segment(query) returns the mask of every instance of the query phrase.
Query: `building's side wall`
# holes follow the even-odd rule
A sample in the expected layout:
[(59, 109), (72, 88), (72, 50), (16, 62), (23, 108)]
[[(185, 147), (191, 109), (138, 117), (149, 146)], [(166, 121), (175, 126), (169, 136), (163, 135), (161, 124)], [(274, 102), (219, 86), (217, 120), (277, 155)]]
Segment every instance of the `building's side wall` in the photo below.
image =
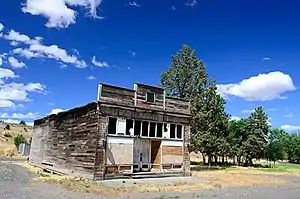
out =
[(37, 164), (42, 164), (50, 167), (55, 170), (68, 173), (75, 173), (93, 179), (96, 167), (95, 166), (96, 154), (98, 153), (101, 157), (104, 148), (98, 146), (99, 142), (98, 131), (99, 118), (96, 107), (96, 103), (89, 105), (66, 112), (60, 113), (35, 122), (30, 161)]

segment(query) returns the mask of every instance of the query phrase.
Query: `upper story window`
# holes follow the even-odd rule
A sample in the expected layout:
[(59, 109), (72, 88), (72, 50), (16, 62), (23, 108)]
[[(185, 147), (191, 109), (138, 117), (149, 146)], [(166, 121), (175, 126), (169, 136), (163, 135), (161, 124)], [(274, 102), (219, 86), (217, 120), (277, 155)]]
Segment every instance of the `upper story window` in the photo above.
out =
[(154, 103), (155, 101), (155, 94), (153, 93), (146, 93), (146, 101), (149, 102)]

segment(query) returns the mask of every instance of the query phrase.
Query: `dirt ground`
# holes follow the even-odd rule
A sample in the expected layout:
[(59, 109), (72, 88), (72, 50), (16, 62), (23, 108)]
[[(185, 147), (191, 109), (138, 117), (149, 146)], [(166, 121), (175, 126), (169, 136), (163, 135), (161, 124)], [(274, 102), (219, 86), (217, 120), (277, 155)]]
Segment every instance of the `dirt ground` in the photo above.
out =
[(46, 176), (39, 176), (35, 173), (30, 171), (24, 167), (19, 165), (19, 162), (23, 164), (23, 160), (15, 161), (0, 160), (0, 196), (4, 199), (64, 199), (68, 198), (77, 199), (123, 198), (142, 199), (152, 198), (155, 199), (180, 198), (194, 198), (217, 199), (241, 198), (254, 199), (267, 198), (278, 199), (285, 198), (294, 199), (299, 198), (300, 192), (300, 177), (297, 175), (275, 174), (270, 174), (234, 171), (228, 172), (219, 171), (201, 172), (194, 173), (194, 177), (188, 178), (171, 178), (155, 179), (133, 180), (115, 180), (102, 182), (98, 184), (79, 180), (72, 181), (58, 178), (59, 181), (51, 180)]

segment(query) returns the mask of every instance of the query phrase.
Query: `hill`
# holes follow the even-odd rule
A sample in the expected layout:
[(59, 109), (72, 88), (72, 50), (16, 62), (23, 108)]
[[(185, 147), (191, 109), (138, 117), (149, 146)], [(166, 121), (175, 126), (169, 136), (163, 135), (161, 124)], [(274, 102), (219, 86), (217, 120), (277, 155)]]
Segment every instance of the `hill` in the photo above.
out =
[[(18, 154), (17, 149), (13, 143), (13, 138), (16, 136), (21, 134), (22, 135), (26, 138), (30, 138), (32, 135), (33, 131), (33, 127), (31, 126), (16, 124), (12, 124), (0, 122), (0, 156), (13, 156)], [(6, 128), (7, 126), (8, 124), (10, 128), (8, 129)]]

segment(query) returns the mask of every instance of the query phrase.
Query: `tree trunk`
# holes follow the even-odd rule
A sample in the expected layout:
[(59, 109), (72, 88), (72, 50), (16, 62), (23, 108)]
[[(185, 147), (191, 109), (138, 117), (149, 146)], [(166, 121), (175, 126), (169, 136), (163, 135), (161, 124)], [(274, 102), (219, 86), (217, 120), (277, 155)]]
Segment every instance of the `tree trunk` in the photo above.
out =
[(226, 163), (225, 162), (225, 158), (223, 154), (222, 159), (222, 164)]
[(201, 155), (202, 153), (202, 159), (204, 165), (206, 162), (206, 158), (204, 154), (202, 152)]
[(240, 166), (241, 160), (241, 156), (238, 156), (237, 158), (237, 162), (238, 166)]
[(208, 165), (211, 166), (212, 156), (210, 155), (208, 155)]
[(215, 154), (214, 159), (216, 161), (214, 161), (216, 165), (218, 162), (218, 158)]

